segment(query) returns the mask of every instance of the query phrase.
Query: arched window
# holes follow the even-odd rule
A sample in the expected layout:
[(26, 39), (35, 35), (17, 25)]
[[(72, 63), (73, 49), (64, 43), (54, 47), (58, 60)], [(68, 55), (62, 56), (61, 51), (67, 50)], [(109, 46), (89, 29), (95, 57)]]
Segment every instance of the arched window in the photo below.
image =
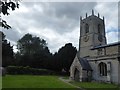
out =
[(99, 70), (100, 76), (107, 76), (107, 65), (105, 63), (101, 62), (99, 65)]
[(89, 31), (89, 25), (87, 23), (85, 26), (85, 33), (88, 33)]
[(101, 26), (102, 25), (98, 24), (98, 33), (101, 34)]

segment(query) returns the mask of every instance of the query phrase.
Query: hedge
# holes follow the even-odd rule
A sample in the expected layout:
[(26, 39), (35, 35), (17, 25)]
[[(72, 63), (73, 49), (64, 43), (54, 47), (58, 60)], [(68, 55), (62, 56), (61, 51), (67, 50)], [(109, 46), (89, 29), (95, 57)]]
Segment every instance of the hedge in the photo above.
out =
[(13, 75), (20, 74), (25, 74), (38, 75), (52, 75), (57, 74), (55, 72), (50, 70), (44, 69), (40, 69), (32, 68), (28, 66), (25, 67), (21, 66), (10, 66), (6, 67), (7, 74), (13, 74), (11, 75), (15, 74)]

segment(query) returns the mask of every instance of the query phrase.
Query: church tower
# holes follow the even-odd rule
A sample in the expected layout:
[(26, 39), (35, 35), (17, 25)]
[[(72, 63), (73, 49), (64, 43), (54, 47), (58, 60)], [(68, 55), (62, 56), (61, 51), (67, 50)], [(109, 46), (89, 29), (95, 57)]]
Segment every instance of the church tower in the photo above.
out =
[(92, 9), (92, 15), (89, 16), (88, 17), (86, 12), (86, 18), (82, 19), (82, 17), (80, 17), (80, 36), (79, 45), (79, 49), (80, 57), (87, 57), (91, 56), (91, 54), (90, 49), (101, 45), (105, 45), (107, 44), (106, 42), (105, 29), (104, 16), (102, 20), (99, 16), (99, 12), (97, 17), (95, 14), (94, 16), (94, 12)]

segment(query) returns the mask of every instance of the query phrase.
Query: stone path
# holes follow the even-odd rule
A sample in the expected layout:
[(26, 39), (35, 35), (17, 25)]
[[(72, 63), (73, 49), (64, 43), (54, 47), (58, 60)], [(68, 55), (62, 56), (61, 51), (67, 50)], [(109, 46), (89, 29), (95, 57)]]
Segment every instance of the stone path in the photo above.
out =
[(76, 88), (79, 88), (79, 90), (86, 90), (78, 86), (74, 85), (69, 82), (72, 80), (68, 79), (64, 79), (63, 77), (60, 77), (59, 79), (64, 82)]

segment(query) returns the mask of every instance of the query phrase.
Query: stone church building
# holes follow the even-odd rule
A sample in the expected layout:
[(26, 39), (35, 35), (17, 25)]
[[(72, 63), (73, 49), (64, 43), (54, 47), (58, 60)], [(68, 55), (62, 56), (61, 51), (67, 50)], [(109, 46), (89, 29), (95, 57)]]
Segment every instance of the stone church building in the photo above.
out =
[(79, 46), (79, 50), (76, 55), (74, 60), (70, 68), (70, 79), (82, 82), (87, 81), (91, 81), (106, 82), (118, 84), (120, 84), (120, 52), (119, 50), (120, 42), (118, 42), (111, 44), (107, 44), (106, 39), (105, 29), (104, 16), (102, 20), (99, 16), (94, 15), (94, 11), (92, 9), (92, 15), (89, 16), (88, 17), (86, 13), (86, 18), (82, 19), (82, 16), (80, 19), (80, 33)]

